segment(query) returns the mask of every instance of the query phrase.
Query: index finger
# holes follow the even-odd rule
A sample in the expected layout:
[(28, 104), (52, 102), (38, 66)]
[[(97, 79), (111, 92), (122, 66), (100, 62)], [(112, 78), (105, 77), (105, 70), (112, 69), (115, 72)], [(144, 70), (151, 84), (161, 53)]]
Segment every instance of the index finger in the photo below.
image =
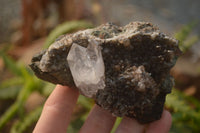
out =
[(70, 117), (76, 104), (77, 99), (79, 95), (78, 90), (70, 88), (66, 86), (57, 85), (53, 92), (52, 93), (47, 100), (45, 104), (41, 115), (39, 120), (38, 121), (34, 130), (34, 133), (66, 133), (67, 129), (67, 127), (70, 121)]

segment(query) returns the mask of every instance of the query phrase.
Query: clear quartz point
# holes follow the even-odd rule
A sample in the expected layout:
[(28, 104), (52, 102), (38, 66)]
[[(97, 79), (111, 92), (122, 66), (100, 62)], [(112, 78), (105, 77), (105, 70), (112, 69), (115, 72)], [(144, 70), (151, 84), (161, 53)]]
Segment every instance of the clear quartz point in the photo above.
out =
[(104, 64), (101, 52), (101, 48), (98, 43), (94, 40), (89, 40), (89, 44), (88, 44), (87, 48), (81, 46), (75, 43), (72, 44), (71, 48), (67, 57), (67, 60), (73, 77), (76, 87), (79, 88), (80, 92), (84, 95), (93, 99), (99, 89), (104, 89), (105, 87), (105, 77), (104, 75), (105, 71)]

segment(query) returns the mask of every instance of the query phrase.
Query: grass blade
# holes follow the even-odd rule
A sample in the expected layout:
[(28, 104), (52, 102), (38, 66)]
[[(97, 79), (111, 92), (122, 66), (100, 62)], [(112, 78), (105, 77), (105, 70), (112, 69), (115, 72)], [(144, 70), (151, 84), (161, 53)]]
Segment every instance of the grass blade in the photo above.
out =
[(39, 117), (42, 111), (43, 105), (42, 105), (38, 107), (34, 110), (25, 116), (23, 120), (18, 121), (13, 125), (11, 129), (11, 133), (22, 133), (29, 127), (38, 120)]

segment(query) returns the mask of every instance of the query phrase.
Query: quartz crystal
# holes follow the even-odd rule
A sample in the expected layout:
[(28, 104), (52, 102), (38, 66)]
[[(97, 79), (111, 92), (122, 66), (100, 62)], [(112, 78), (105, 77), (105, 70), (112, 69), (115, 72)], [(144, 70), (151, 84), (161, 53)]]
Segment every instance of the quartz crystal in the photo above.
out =
[(79, 89), (82, 94), (86, 96), (91, 98), (94, 97), (99, 89), (104, 89), (105, 85), (104, 78), (104, 72), (105, 70), (103, 61), (101, 53), (101, 49), (97, 42), (93, 40), (89, 40), (89, 44), (88, 44), (87, 48), (81, 46), (75, 43), (72, 45), (68, 55), (67, 58), (68, 63), (74, 80), (75, 84)]

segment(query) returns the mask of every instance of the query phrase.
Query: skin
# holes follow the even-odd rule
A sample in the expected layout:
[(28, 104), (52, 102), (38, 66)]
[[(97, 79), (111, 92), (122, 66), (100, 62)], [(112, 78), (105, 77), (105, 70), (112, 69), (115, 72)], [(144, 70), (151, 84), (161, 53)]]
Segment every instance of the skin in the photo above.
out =
[[(68, 125), (69, 125), (73, 110), (76, 104), (79, 94), (77, 90), (66, 86), (57, 85), (56, 87), (45, 103), (42, 113), (37, 123), (33, 132), (34, 133), (66, 133)], [(145, 133), (143, 132), (150, 133), (165, 133), (169, 132), (171, 125), (171, 116), (169, 112), (165, 110), (164, 109), (161, 119), (157, 121), (151, 123), (147, 125), (143, 125), (139, 124), (136, 120), (124, 117), (115, 132), (116, 133)], [(79, 133), (110, 133), (115, 122), (116, 118), (116, 117), (112, 116), (111, 113), (108, 112), (102, 108), (101, 109), (98, 105), (94, 105), (94, 106), (90, 112), (87, 119), (81, 128)]]

